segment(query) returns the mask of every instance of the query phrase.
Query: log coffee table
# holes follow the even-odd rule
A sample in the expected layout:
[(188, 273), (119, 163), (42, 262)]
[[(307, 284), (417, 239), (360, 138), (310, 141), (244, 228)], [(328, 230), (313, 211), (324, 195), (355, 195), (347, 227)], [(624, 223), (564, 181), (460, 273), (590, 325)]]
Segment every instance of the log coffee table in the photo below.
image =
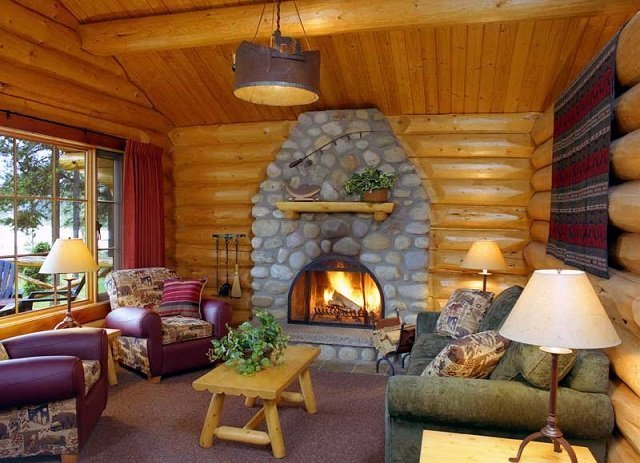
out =
[[(284, 441), (277, 408), (277, 404), (282, 400), (289, 402), (304, 403), (307, 413), (315, 414), (317, 410), (309, 369), (310, 365), (320, 353), (319, 347), (289, 346), (285, 350), (282, 364), (270, 367), (251, 376), (243, 376), (236, 372), (234, 368), (221, 365), (193, 382), (192, 386), (197, 391), (207, 391), (213, 394), (204, 422), (200, 437), (200, 445), (205, 448), (212, 447), (214, 436), (222, 439), (262, 445), (270, 444), (275, 458), (283, 458), (285, 454)], [(225, 395), (246, 396), (245, 405), (253, 405), (258, 397), (262, 400), (263, 406), (242, 428), (227, 426), (219, 426)], [(301, 393), (284, 391), (297, 377), (299, 380)], [(268, 432), (255, 430), (265, 418)]]

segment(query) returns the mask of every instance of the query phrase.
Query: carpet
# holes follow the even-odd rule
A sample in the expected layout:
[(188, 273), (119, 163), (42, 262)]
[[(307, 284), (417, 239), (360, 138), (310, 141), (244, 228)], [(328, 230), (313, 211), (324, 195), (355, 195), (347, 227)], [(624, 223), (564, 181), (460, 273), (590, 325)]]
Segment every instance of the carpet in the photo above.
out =
[[(234, 463), (252, 462), (357, 463), (375, 463), (384, 461), (384, 396), (387, 380), (386, 376), (342, 373), (312, 369), (311, 374), (319, 412), (314, 415), (307, 414), (302, 406), (281, 404), (279, 411), (287, 455), (282, 459), (274, 459), (269, 447), (215, 440), (213, 446), (207, 450), (198, 445), (200, 430), (212, 394), (193, 390), (190, 383), (207, 371), (202, 370), (166, 378), (159, 384), (151, 384), (133, 372), (120, 368), (118, 375), (119, 385), (110, 387), (107, 407), (78, 458), (81, 463), (149, 462), (160, 463), (191, 462)], [(223, 412), (222, 425), (242, 426), (258, 409), (244, 407), (242, 397), (227, 397)], [(26, 459), (10, 459), (1, 461), (30, 462), (60, 462), (58, 457), (35, 457)]]

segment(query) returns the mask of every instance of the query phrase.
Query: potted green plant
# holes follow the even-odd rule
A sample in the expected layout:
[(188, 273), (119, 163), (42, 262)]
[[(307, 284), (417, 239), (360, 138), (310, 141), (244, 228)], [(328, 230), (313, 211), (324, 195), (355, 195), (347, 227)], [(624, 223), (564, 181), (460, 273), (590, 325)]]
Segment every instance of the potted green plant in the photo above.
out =
[(230, 329), (226, 337), (212, 340), (213, 347), (208, 354), (211, 361), (219, 359), (224, 360), (226, 365), (235, 367), (240, 374), (249, 375), (256, 373), (269, 366), (274, 365), (281, 361), (284, 350), (288, 343), (289, 337), (282, 333), (281, 327), (276, 321), (273, 315), (267, 312), (259, 311), (256, 316), (260, 323), (259, 327), (247, 321), (243, 323), (235, 330)]
[(347, 194), (362, 194), (362, 201), (375, 202), (386, 202), (388, 197), (388, 192), (396, 179), (396, 175), (371, 167), (369, 167), (360, 172), (353, 173), (349, 179), (344, 183), (344, 189)]

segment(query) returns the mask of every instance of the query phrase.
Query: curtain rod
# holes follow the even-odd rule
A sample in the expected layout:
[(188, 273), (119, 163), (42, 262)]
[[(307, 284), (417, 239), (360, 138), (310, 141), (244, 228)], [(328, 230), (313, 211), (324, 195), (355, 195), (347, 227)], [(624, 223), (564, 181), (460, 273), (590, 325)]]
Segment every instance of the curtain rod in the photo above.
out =
[[(89, 129), (36, 117), (23, 114), (13, 111), (4, 109), (0, 109), (0, 112), (5, 113), (5, 120), (10, 121), (13, 115), (15, 116), (40, 123), (56, 126), (68, 129), (76, 130), (81, 132), (91, 140), (98, 140), (102, 143), (98, 145), (118, 150), (123, 150), (127, 139), (106, 134)], [(75, 140), (73, 141), (86, 142), (86, 140)], [(17, 129), (22, 127), (13, 127)], [(48, 136), (52, 134), (44, 134)]]

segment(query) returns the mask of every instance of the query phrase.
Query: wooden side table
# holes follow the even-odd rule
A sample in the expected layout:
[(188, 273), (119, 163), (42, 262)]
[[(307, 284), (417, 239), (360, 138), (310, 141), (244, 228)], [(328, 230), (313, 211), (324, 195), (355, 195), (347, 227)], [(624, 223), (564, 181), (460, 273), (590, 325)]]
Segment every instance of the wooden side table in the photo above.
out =
[[(420, 457), (420, 463), (455, 463), (459, 462), (472, 463), (503, 463), (508, 462), (510, 457), (515, 457), (521, 440), (445, 432), (424, 430), (423, 434)], [(558, 453), (553, 451), (553, 444), (549, 442), (535, 441), (529, 443), (524, 450), (520, 463), (569, 463), (570, 459), (565, 451)], [(572, 446), (580, 463), (597, 463), (587, 447)]]
[[(321, 352), (317, 347), (297, 346), (288, 346), (285, 351), (282, 364), (267, 368), (251, 376), (242, 376), (233, 369), (225, 365), (220, 365), (191, 384), (196, 391), (207, 391), (213, 394), (205, 419), (200, 438), (200, 445), (205, 448), (212, 447), (214, 438), (257, 444), (270, 444), (275, 458), (285, 457), (285, 446), (277, 408), (280, 400), (304, 404), (308, 414), (316, 414), (317, 408), (309, 371), (310, 365)], [(241, 428), (229, 426), (219, 426), (225, 397), (229, 395), (246, 397), (245, 404), (253, 405), (256, 398), (262, 399), (263, 407)], [(302, 392), (292, 392), (284, 390), (297, 378)], [(255, 430), (261, 423), (266, 420), (268, 432)]]
[(112, 345), (115, 340), (121, 335), (121, 331), (118, 329), (103, 328), (107, 335), (108, 339), (108, 381), (110, 385), (118, 385), (117, 376), (117, 370), (118, 364), (115, 362), (112, 351), (113, 349)]

